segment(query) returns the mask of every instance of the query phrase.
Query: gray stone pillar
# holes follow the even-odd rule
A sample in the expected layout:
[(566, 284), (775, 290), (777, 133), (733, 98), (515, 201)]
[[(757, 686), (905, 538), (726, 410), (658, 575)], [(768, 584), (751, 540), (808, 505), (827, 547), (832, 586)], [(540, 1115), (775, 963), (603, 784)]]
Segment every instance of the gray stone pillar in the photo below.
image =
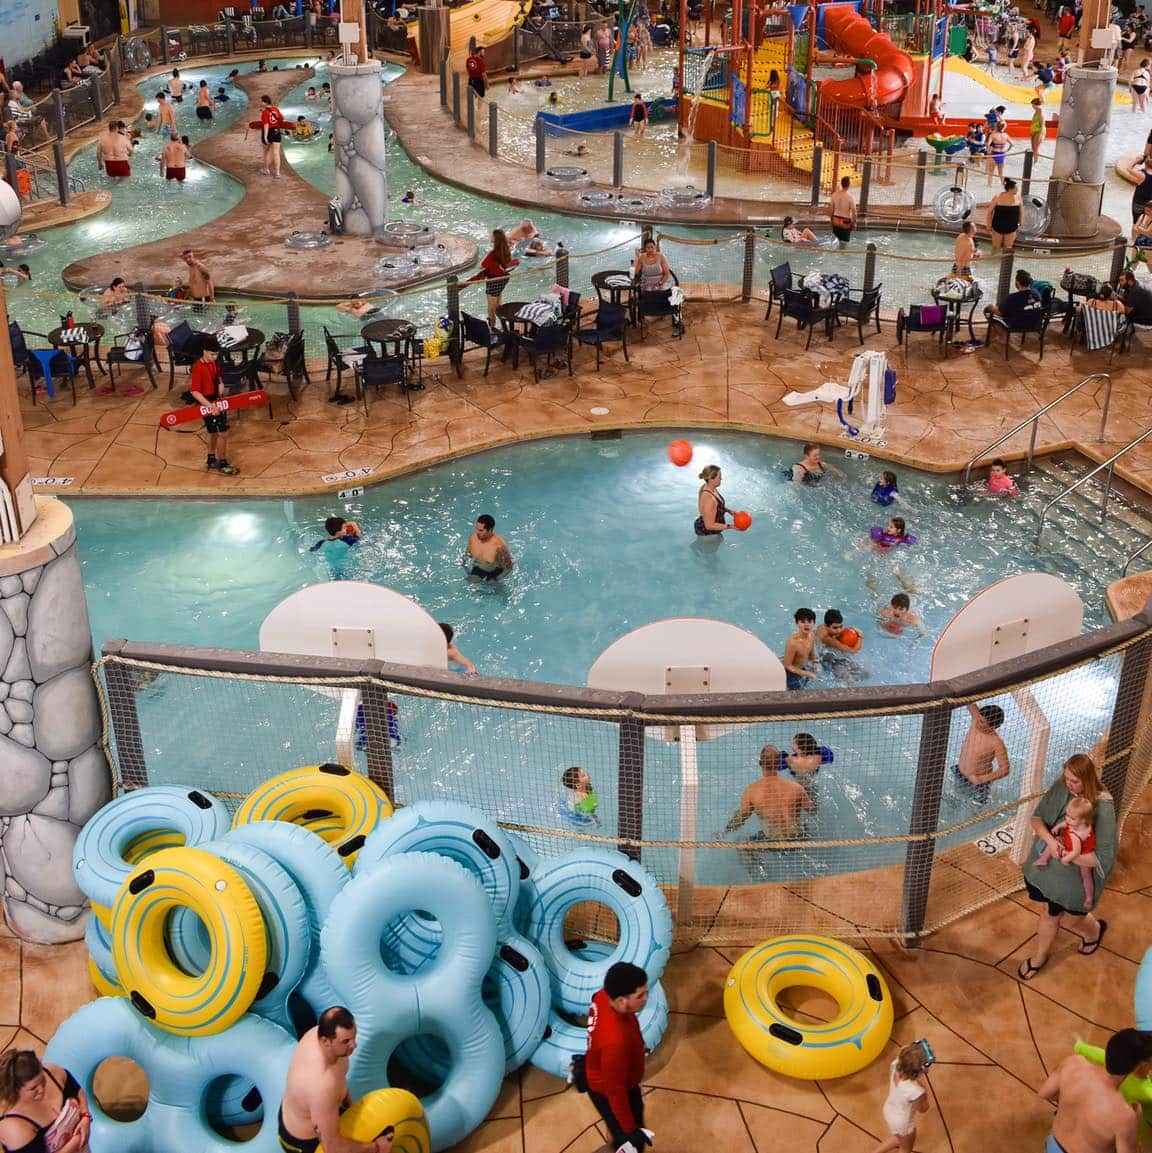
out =
[(111, 774), (101, 743), (101, 716), (96, 689), (91, 676), (92, 643), (72, 514), (64, 504), (54, 499), (37, 497), (38, 516), (29, 532), (17, 543), (0, 550), (0, 878), (6, 922), (22, 936), (48, 944), (80, 939), (84, 933), (84, 897), (72, 879), (72, 848), (81, 826), (111, 797)]
[(344, 209), (344, 228), (348, 234), (367, 236), (387, 222), (386, 135), (382, 109), (381, 63), (375, 59), (363, 64), (353, 65), (331, 64), (329, 70), (333, 91), (333, 126), (336, 161), (336, 188)]
[(1105, 177), (1105, 153), (1117, 73), (1114, 68), (1090, 68), (1073, 66), (1066, 70), (1063, 86), (1058, 135), (1048, 200), (1051, 212), (1050, 235), (1078, 237), (1093, 236), (1097, 232), (1101, 191)]

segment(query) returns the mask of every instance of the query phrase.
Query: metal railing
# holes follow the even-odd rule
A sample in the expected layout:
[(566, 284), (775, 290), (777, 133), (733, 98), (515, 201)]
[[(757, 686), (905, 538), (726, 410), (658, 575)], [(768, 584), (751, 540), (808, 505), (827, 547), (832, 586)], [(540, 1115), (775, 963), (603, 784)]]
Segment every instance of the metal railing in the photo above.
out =
[(975, 454), (965, 467), (963, 478), (963, 485), (966, 490), (970, 482), (972, 469), (979, 461), (1004, 444), (1029, 425), (1032, 427), (1025, 467), (1026, 472), (1031, 470), (1035, 449), (1039, 422), (1048, 412), (1092, 382), (1101, 379), (1107, 381), (1099, 434), (1097, 438), (1097, 442), (1104, 442), (1112, 389), (1112, 379), (1109, 373), (1095, 373), (1086, 377), (1062, 394), (1041, 408), (1030, 417), (1021, 422), (1007, 433)]
[[(1105, 461), (1101, 463), (1049, 500), (1041, 511), (1035, 539), (1038, 545), (1045, 527), (1048, 513), (1054, 506), (1102, 472), (1107, 475), (1100, 505), (1099, 519), (1102, 524), (1107, 515), (1107, 507), (1111, 493), (1116, 462), (1152, 436), (1152, 428), (1149, 428), (1120, 449)], [(1130, 557), (1128, 563), (1135, 557)]]
[(1127, 575), (1130, 565), (1152, 547), (1152, 538), (1151, 538), (1127, 556), (1120, 574), (1121, 578)]

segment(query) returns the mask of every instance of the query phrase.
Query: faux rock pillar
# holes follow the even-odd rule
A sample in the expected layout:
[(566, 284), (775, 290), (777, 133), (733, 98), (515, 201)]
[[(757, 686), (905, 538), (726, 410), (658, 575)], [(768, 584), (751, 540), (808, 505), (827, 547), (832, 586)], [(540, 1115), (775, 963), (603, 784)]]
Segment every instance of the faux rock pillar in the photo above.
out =
[(1117, 76), (1116, 69), (1072, 66), (1066, 70), (1061, 101), (1059, 128), (1048, 200), (1051, 212), (1050, 234), (1062, 237), (1090, 237), (1097, 233), (1101, 192), (1105, 176), (1105, 149), (1110, 122)]
[(332, 64), (329, 68), (333, 92), (333, 126), (336, 161), (336, 190), (343, 206), (345, 232), (356, 235), (370, 235), (387, 222), (387, 190), (385, 145), (386, 131), (382, 111), (382, 78), (380, 62), (373, 60), (364, 64), (350, 65)]
[(111, 773), (102, 747), (100, 706), (90, 671), (92, 643), (72, 515), (67, 506), (52, 498), (37, 498), (38, 518), (20, 542), (0, 548), (0, 882), (6, 921), (19, 934), (44, 943), (60, 943), (84, 936), (84, 898), (72, 879), (72, 848), (80, 828), (111, 796)]

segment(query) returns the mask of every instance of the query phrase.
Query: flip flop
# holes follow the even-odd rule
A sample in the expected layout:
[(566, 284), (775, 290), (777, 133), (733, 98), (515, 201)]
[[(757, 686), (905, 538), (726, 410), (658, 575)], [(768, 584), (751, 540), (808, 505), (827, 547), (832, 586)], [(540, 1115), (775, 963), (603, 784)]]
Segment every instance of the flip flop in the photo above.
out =
[(1030, 958), (1026, 958), (1017, 971), (1018, 978), (1023, 981), (1030, 981), (1044, 968), (1045, 962), (1038, 966), (1034, 966), (1031, 962)]
[(1095, 941), (1089, 942), (1085, 941), (1081, 943), (1078, 950), (1081, 955), (1093, 955), (1099, 948), (1107, 931), (1108, 923), (1105, 919), (1099, 919), (1099, 932)]

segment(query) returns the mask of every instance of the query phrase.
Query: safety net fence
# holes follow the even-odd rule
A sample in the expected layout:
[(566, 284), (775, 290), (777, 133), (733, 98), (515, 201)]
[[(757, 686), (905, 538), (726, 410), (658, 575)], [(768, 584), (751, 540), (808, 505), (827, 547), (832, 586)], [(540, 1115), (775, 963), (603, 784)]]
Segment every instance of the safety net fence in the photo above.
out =
[[(642, 862), (666, 892), (678, 943), (743, 944), (784, 932), (827, 932), (841, 938), (888, 937), (911, 942), (1022, 887), (1019, 860), (1033, 845), (1028, 823), (1034, 804), (1072, 754), (1090, 753), (1100, 764), (1122, 820), (1152, 774), (1148, 669), (1152, 646), (1152, 617), (1148, 606), (1140, 616), (955, 679), (928, 684), (736, 695), (656, 696), (451, 674), (413, 666), (111, 641), (95, 668), (118, 791), (154, 784), (191, 785), (218, 795), (234, 808), (258, 785), (288, 769), (325, 762), (347, 763), (379, 784), (398, 806), (422, 800), (453, 800), (478, 808), (543, 857), (590, 845), (617, 849)], [(569, 914), (572, 935), (613, 939), (613, 914), (588, 903)], [(981, 758), (972, 707), (984, 708), (1004, 748), (991, 762)], [(582, 804), (564, 775), (577, 766), (590, 776), (593, 800)], [(774, 777), (791, 786), (759, 797), (755, 782)], [(1004, 768), (1007, 774), (982, 785), (979, 777)]]

